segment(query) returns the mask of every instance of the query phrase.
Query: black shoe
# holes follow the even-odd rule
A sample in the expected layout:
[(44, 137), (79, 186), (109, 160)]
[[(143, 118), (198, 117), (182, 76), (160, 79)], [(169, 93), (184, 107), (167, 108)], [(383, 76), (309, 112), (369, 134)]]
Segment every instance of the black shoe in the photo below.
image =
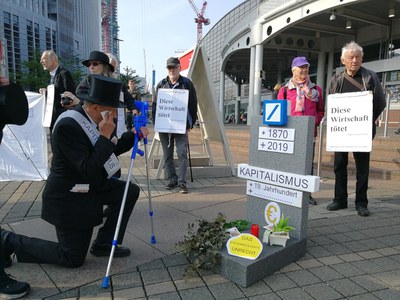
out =
[(179, 192), (183, 194), (187, 194), (188, 192), (188, 188), (187, 190), (186, 184), (183, 184), (183, 183), (179, 185), (180, 190)]
[[(91, 249), (90, 248), (90, 253), (98, 257), (106, 256), (110, 256), (111, 252), (112, 246), (111, 244), (104, 244), (98, 245), (94, 243), (93, 242)], [(118, 245), (115, 248), (113, 257), (125, 257), (130, 255), (130, 250), (129, 248)]]
[(311, 196), (311, 193), (309, 196), (309, 204), (312, 205), (317, 205), (317, 203), (315, 199)]
[(0, 272), (0, 298), (9, 299), (17, 299), (22, 297), (28, 294), (30, 290), (30, 286), (28, 283), (24, 282), (19, 282), (15, 280), (8, 275), (3, 271), (3, 272)]
[(165, 189), (171, 190), (175, 188), (176, 186), (177, 188), (177, 182), (173, 180), (171, 180), (165, 187), (167, 188)]
[(327, 206), (327, 210), (332, 211), (334, 211), (347, 208), (348, 207), (347, 203), (343, 204), (341, 204), (339, 203), (334, 201)]
[(393, 132), (396, 134), (400, 134), (400, 128), (399, 128), (395, 131)]
[(356, 210), (358, 211), (358, 215), (360, 216), (364, 216), (365, 217), (370, 215), (370, 210), (369, 212), (368, 208), (364, 207), (357, 207)]
[(3, 258), (4, 268), (7, 268), (11, 266), (12, 264), (12, 260), (11, 256), (14, 252), (14, 251), (11, 247), (8, 242), (8, 240), (11, 234), (13, 234), (12, 232), (1, 229), (1, 244), (3, 252)]

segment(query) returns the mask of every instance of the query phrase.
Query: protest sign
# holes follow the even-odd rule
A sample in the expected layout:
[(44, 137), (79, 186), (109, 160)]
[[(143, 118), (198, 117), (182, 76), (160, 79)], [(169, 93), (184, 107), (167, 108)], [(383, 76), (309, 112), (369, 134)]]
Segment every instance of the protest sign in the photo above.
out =
[(328, 96), (327, 107), (327, 135), (326, 150), (337, 152), (370, 152), (372, 148), (372, 125), (373, 119), (372, 92), (368, 91), (364, 92), (357, 92), (337, 94), (332, 94)]
[(156, 116), (154, 129), (156, 132), (184, 134), (186, 131), (187, 114), (188, 106), (188, 101), (189, 91), (182, 89), (159, 89), (157, 97)]

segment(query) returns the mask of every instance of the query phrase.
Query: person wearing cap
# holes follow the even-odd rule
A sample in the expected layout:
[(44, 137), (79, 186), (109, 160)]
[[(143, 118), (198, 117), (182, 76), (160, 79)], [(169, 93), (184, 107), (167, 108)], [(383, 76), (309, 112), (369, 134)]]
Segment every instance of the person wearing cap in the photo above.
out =
[[(306, 57), (295, 57), (291, 63), (292, 76), (286, 85), (280, 88), (276, 99), (287, 99), (290, 103), (290, 111), (292, 116), (311, 116), (315, 118), (314, 137), (314, 145), (315, 147), (315, 139), (317, 135), (317, 129), (324, 115), (324, 103), (322, 95), (322, 89), (311, 81), (309, 77), (309, 67), (310, 65)], [(315, 205), (317, 204), (314, 198), (309, 194), (309, 204)], [(310, 174), (313, 174), (313, 164), (311, 166)], [(313, 148), (313, 159), (314, 157), (314, 147)]]
[[(111, 210), (102, 227), (100, 227), (89, 252), (95, 256), (109, 256), (112, 248), (113, 239), (126, 184), (126, 182), (112, 177), (120, 168), (116, 156), (127, 151), (133, 147), (135, 132), (125, 132), (121, 138), (117, 139), (113, 134), (115, 127), (113, 119), (116, 115), (122, 82), (115, 79), (99, 75), (89, 75), (90, 86), (88, 91), (77, 96), (84, 101), (74, 109), (67, 111), (59, 117), (54, 127), (52, 140), (53, 156), (50, 173), (43, 191), (42, 219), (55, 226), (58, 242), (49, 241), (25, 236), (2, 230), (1, 235), (6, 257), (14, 253), (19, 262), (56, 264), (66, 267), (79, 267), (84, 263), (90, 244), (94, 227), (102, 223), (103, 219), (103, 205), (108, 205)], [(140, 188), (135, 184), (129, 183), (118, 236), (115, 247), (114, 257), (122, 257), (130, 255), (130, 250), (122, 245), (125, 231), (131, 214), (139, 195)], [(148, 134), (148, 128), (142, 127), (141, 132), (145, 138)]]
[[(8, 80), (0, 75), (0, 145), (3, 137), (3, 129), (8, 124), (22, 125), (27, 121), (29, 110), (27, 98), (23, 89), (18, 84), (9, 84)], [(15, 280), (13, 277), (6, 273), (4, 269), (10, 266), (10, 257), (5, 257), (3, 249), (2, 240), (0, 237), (0, 298), (11, 299), (17, 299), (23, 297), (29, 293), (30, 289), (29, 283)], [(0, 232), (2, 237), (2, 230), (0, 226)]]
[[(45, 70), (49, 71), (51, 78), (49, 84), (53, 84), (55, 92), (54, 97), (53, 110), (52, 119), (50, 125), (50, 131), (51, 133), (55, 122), (60, 114), (70, 108), (79, 103), (79, 99), (68, 98), (71, 100), (67, 103), (62, 101), (62, 97), (68, 97), (69, 92), (75, 92), (75, 83), (69, 71), (63, 67), (59, 66), (59, 62), (58, 57), (53, 50), (45, 50), (42, 54), (40, 62)], [(38, 91), (42, 94), (46, 94), (47, 90), (46, 88), (42, 88)]]
[[(185, 89), (189, 91), (188, 105), (187, 110), (187, 116), (186, 133), (182, 134), (170, 133), (159, 133), (160, 140), (163, 150), (165, 167), (169, 182), (165, 188), (171, 190), (178, 186), (180, 189), (180, 193), (186, 194), (188, 192), (186, 184), (186, 175), (188, 164), (188, 133), (193, 127), (197, 119), (197, 100), (196, 91), (194, 86), (190, 79), (180, 75), (180, 62), (178, 58), (174, 57), (170, 57), (167, 61), (168, 76), (160, 81), (157, 85), (153, 98), (152, 113), (154, 124), (156, 117), (156, 112), (158, 89)], [(173, 155), (174, 149), (174, 143), (176, 146), (176, 151), (179, 162), (178, 171), (178, 175), (176, 172)]]
[[(375, 123), (386, 106), (386, 101), (380, 81), (376, 73), (361, 66), (364, 52), (362, 47), (353, 41), (343, 46), (341, 54), (341, 62), (345, 67), (344, 71), (333, 76), (330, 83), (329, 94), (340, 93), (347, 93), (365, 91), (372, 91), (373, 95), (373, 117), (371, 122), (372, 138), (374, 138), (376, 133), (376, 123)], [(369, 175), (370, 152), (353, 152), (353, 156), (356, 164), (356, 187), (355, 204), (358, 215), (366, 217), (370, 215), (368, 208), (368, 200), (367, 195)], [(327, 206), (327, 210), (333, 211), (348, 208), (348, 189), (347, 185), (348, 177), (347, 169), (348, 161), (348, 152), (334, 152), (334, 164), (335, 182), (334, 197), (333, 202)]]

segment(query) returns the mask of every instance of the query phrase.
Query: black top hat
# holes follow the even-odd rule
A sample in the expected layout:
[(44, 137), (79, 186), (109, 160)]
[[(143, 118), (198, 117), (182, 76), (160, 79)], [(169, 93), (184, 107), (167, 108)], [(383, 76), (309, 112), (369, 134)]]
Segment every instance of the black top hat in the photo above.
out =
[(88, 75), (89, 81), (89, 89), (86, 93), (78, 94), (77, 97), (100, 105), (119, 108), (119, 101), (122, 85), (121, 81), (113, 78), (95, 74)]
[(28, 101), (24, 91), (19, 85), (13, 83), (9, 84), (0, 86), (0, 124), (10, 124), (23, 125), (27, 120), (29, 112)]
[(178, 58), (174, 57), (170, 57), (167, 61), (167, 68), (170, 67), (174, 67), (174, 68), (178, 66), (179, 64), (180, 66), (180, 62)]
[(89, 58), (86, 60), (82, 61), (82, 64), (86, 66), (87, 67), (89, 67), (89, 61), (99, 61), (109, 66), (112, 72), (114, 72), (114, 68), (109, 62), (109, 57), (104, 53), (100, 51), (92, 51), (90, 54)]

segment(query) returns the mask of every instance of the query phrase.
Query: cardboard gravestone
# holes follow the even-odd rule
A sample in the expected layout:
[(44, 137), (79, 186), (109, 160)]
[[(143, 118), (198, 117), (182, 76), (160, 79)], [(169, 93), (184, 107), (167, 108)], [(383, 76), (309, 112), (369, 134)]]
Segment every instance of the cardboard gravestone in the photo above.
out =
[(247, 179), (247, 219), (254, 224), (258, 224), (260, 229), (259, 238), (261, 242), (269, 216), (270, 209), (266, 209), (271, 202), (279, 207), (280, 211), (285, 217), (289, 217), (289, 225), (295, 228), (290, 234), (290, 238), (287, 242), (285, 247), (267, 245), (264, 242), (262, 251), (258, 258), (253, 260), (233, 256), (224, 248), (222, 252), (221, 275), (243, 287), (247, 287), (253, 284), (303, 256), (306, 251), (308, 211), (308, 202), (309, 192), (319, 191), (319, 177), (310, 176), (312, 163), (314, 123), (313, 117), (288, 117), (286, 126), (270, 126), (263, 124), (263, 116), (256, 116), (252, 119), (249, 164), (238, 164), (238, 176)]

